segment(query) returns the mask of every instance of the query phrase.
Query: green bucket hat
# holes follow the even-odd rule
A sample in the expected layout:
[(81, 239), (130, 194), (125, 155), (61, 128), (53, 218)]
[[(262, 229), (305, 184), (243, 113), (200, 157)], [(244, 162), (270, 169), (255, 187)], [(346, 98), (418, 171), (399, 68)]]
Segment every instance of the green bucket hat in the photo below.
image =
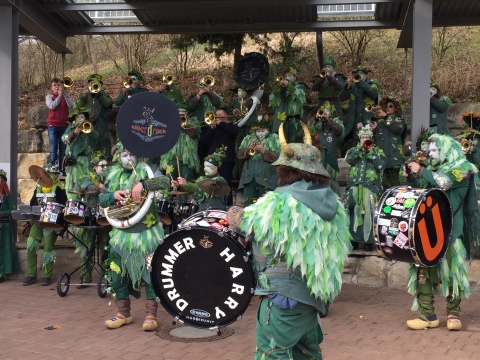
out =
[(68, 114), (69, 121), (74, 121), (76, 116), (80, 114), (85, 114), (86, 119), (89, 120), (90, 110), (91, 109), (81, 108), (76, 107), (78, 106), (74, 106), (70, 109), (69, 116)]
[(352, 74), (359, 73), (357, 72), (362, 72), (366, 74), (372, 71), (368, 68), (362, 65), (358, 65), (353, 71), (352, 69)]
[(282, 165), (287, 166), (311, 173), (330, 178), (331, 176), (323, 166), (321, 160), (321, 152), (317, 147), (313, 146), (310, 133), (306, 125), (302, 122), (300, 122), (303, 128), (305, 135), (305, 143), (287, 143), (284, 135), (283, 126), (283, 122), (280, 126), (279, 131), (279, 138), (282, 151), (281, 152), (279, 158), (271, 165), (275, 166)]
[(100, 75), (95, 73), (88, 76), (87, 81), (88, 83), (95, 81), (100, 82), (98, 83), (103, 84), (103, 77)]
[(332, 56), (328, 55), (324, 55), (326, 56), (323, 59), (323, 65), (330, 65), (334, 67), (334, 69), (337, 65), (336, 61), (335, 60)]
[(106, 161), (107, 159), (105, 154), (104, 151), (102, 151), (96, 150), (98, 151), (93, 152), (91, 159), (91, 164), (96, 165), (101, 161), (104, 160)]

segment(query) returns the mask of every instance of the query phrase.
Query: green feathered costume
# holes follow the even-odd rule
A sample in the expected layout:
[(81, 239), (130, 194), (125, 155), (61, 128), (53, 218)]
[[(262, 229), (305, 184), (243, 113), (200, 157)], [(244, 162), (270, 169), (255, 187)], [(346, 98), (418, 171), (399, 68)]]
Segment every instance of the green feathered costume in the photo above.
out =
[(470, 293), (466, 260), (467, 256), (466, 247), (469, 248), (468, 238), (464, 238), (465, 216), (475, 212), (478, 208), (473, 179), (473, 175), (479, 171), (474, 165), (467, 161), (460, 145), (456, 140), (447, 135), (434, 134), (429, 137), (430, 141), (436, 143), (439, 153), (439, 166), (430, 165), (414, 178), (415, 185), (419, 187), (434, 188), (440, 188), (444, 190), (450, 201), (453, 214), (453, 229), (449, 246), (444, 257), (440, 263), (432, 267), (427, 268), (411, 265), (409, 273), (408, 292), (412, 295), (417, 295), (411, 310), (419, 309), (423, 318), (436, 319), (433, 303), (433, 293), (441, 283), (441, 293), (447, 297), (447, 314), (458, 316), (461, 298), (467, 298)]

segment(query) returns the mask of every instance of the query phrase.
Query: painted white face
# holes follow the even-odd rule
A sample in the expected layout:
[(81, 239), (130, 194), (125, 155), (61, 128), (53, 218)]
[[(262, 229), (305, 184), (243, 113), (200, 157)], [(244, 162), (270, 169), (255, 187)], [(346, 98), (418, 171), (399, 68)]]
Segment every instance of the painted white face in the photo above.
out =
[(429, 146), (429, 142), (427, 141), (422, 141), (421, 144), (421, 150), (426, 153), (427, 151), (428, 153)]
[(325, 114), (326, 114), (328, 118), (330, 116), (330, 112), (327, 108), (323, 108), (324, 115)]
[(86, 121), (86, 118), (85, 114), (81, 113), (82, 114), (77, 114), (75, 118), (75, 119), (78, 125), (79, 124), (80, 124)]
[(208, 161), (205, 161), (204, 164), (204, 171), (206, 176), (211, 176), (215, 175), (216, 171), (217, 171), (216, 169), (217, 167)]
[(436, 87), (430, 87), (430, 97), (437, 95), (438, 91)]
[(97, 173), (97, 174), (101, 175), (107, 167), (107, 161), (105, 160), (101, 160), (94, 168)]
[(367, 134), (362, 134), (360, 137), (360, 141), (362, 145), (366, 140), (371, 140), (371, 137)]
[(286, 73), (284, 78), (290, 82), (293, 82), (294, 80), (294, 75), (290, 73)]
[(266, 137), (265, 136), (269, 133), (269, 130), (268, 129), (258, 128), (255, 133), (257, 137), (262, 139)]
[(246, 97), (247, 95), (247, 94), (246, 90), (245, 90), (241, 88), (239, 88), (237, 92), (238, 93), (238, 97), (242, 99)]
[(361, 80), (365, 81), (366, 77), (367, 77), (366, 73), (365, 73), (361, 71), (359, 71), (358, 74), (361, 78)]
[(431, 142), (429, 145), (429, 156), (430, 164), (434, 166), (438, 164), (439, 164), (440, 160), (439, 150), (435, 142)]
[(334, 72), (333, 71), (333, 66), (331, 65), (325, 65), (323, 69), (327, 72), (330, 73)]
[(120, 160), (122, 165), (125, 169), (132, 169), (132, 164), (134, 168), (137, 164), (137, 159), (136, 155), (134, 155), (127, 151), (123, 151), (120, 156)]

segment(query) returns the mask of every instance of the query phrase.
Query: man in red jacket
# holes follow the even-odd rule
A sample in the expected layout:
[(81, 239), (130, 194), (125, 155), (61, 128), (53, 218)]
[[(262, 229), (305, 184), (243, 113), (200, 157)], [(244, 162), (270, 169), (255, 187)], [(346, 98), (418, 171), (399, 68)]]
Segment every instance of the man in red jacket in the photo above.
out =
[(61, 141), (61, 137), (64, 133), (68, 126), (68, 120), (69, 108), (73, 106), (74, 102), (64, 90), (62, 79), (56, 78), (51, 79), (51, 92), (46, 97), (46, 106), (50, 109), (48, 118), (47, 118), (49, 142), (50, 146), (50, 156), (49, 163), (53, 165), (58, 161), (58, 166), (63, 174), (65, 174), (63, 167), (63, 160), (65, 153), (66, 145)]

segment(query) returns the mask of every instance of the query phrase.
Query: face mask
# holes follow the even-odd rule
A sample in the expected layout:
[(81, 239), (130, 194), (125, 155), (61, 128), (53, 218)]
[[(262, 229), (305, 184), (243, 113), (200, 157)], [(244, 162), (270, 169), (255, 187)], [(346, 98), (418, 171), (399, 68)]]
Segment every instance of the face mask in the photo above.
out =
[(326, 116), (329, 117), (330, 115), (330, 111), (328, 109), (324, 108), (323, 110), (324, 114), (328, 115)]
[(430, 165), (435, 166), (439, 164), (440, 160), (439, 155), (439, 151), (437, 146), (436, 143), (433, 142), (429, 144), (429, 157)]
[(77, 114), (75, 120), (76, 118), (77, 123), (81, 124), (82, 123), (86, 121), (86, 118), (84, 114)]
[(325, 65), (324, 68), (325, 71), (329, 73), (332, 73), (333, 71), (333, 66), (331, 65)]
[(245, 90), (241, 88), (239, 88), (237, 94), (238, 92), (238, 97), (243, 99), (244, 98), (245, 98), (247, 94)]
[(206, 176), (210, 176), (214, 175), (216, 171), (215, 169), (215, 165), (207, 161), (205, 161), (204, 164), (204, 171)]
[[(121, 163), (124, 168), (127, 169), (132, 169), (132, 164), (133, 164), (133, 167), (136, 167), (137, 163), (137, 157), (134, 155), (128, 152), (122, 152), (120, 158)], [(131, 164), (129, 162), (133, 163)]]
[(289, 82), (293, 82), (294, 80), (294, 75), (290, 74), (286, 74), (285, 77), (285, 79), (289, 81)]
[(255, 133), (257, 137), (262, 139), (266, 137), (265, 136), (270, 132), (266, 129), (257, 129)]
[(97, 174), (101, 175), (106, 168), (107, 167), (107, 163), (105, 162), (100, 162), (95, 168), (95, 169), (97, 173)]
[(434, 87), (430, 87), (430, 97), (437, 95), (438, 92), (437, 88)]
[(425, 141), (421, 142), (421, 149), (423, 152), (427, 152), (429, 147), (429, 142)]
[(362, 145), (366, 140), (371, 140), (369, 135), (362, 135), (361, 134), (360, 139)]

